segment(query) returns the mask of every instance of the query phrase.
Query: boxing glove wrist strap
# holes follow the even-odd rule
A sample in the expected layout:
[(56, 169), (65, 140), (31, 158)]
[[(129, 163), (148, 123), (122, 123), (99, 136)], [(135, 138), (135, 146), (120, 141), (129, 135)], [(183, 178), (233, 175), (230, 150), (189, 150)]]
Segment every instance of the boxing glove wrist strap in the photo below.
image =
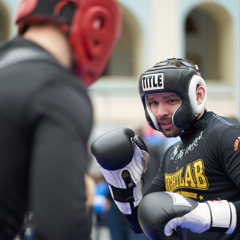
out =
[(128, 202), (134, 202), (133, 188), (121, 189), (123, 188), (117, 188), (111, 185), (109, 185), (110, 188), (112, 193), (113, 199), (116, 201), (125, 203)]
[(237, 223), (237, 213), (236, 208), (234, 204), (230, 202), (229, 205), (231, 209), (232, 214), (231, 218), (231, 222), (228, 230), (226, 233), (227, 234), (231, 234), (235, 231)]
[(225, 200), (221, 200), (223, 201), (209, 201), (205, 202), (208, 204), (210, 210), (211, 216), (211, 225), (210, 231), (216, 231), (216, 228), (217, 230), (226, 232), (226, 234), (231, 234), (235, 230), (236, 224), (237, 219), (235, 206), (231, 203)]

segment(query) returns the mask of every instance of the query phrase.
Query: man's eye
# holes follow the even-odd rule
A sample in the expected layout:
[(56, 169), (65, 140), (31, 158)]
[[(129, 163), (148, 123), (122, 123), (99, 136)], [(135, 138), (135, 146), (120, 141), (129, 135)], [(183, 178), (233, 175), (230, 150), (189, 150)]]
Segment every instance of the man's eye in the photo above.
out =
[(151, 106), (157, 105), (157, 102), (155, 101), (150, 101), (149, 104)]
[(169, 99), (168, 102), (173, 104), (174, 103), (178, 102), (178, 100), (176, 99)]

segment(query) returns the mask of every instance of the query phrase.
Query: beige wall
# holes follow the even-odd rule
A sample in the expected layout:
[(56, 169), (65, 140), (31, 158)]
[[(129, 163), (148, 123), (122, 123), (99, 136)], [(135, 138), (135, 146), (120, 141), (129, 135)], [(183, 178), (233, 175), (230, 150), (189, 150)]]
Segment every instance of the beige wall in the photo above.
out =
[(153, 49), (150, 61), (150, 66), (161, 60), (171, 57), (183, 57), (181, 48), (182, 44), (182, 37), (181, 18), (179, 8), (179, 0), (172, 0), (164, 1), (163, 5), (163, 1), (155, 0), (151, 0), (151, 23), (148, 25), (151, 29), (151, 46), (153, 46)]
[[(136, 37), (133, 42), (138, 41), (132, 47), (133, 53), (138, 53), (133, 56), (134, 62), (138, 64), (138, 72), (142, 72), (159, 61), (171, 57), (183, 57), (185, 42), (185, 35), (183, 23), (185, 22), (180, 15), (179, 7), (180, 1), (176, 0), (163, 1), (155, 0), (150, 0), (151, 15), (146, 16), (149, 28), (147, 33), (150, 37), (149, 44), (145, 47), (142, 37), (139, 42), (139, 36), (143, 37), (145, 33), (139, 23), (133, 32)], [(116, 77), (114, 76), (102, 77), (98, 83), (90, 88), (91, 95), (95, 109), (95, 123), (109, 125), (113, 124), (120, 125), (132, 123), (137, 123), (145, 121), (143, 109), (138, 93), (138, 75), (130, 77)], [(222, 57), (221, 63), (222, 69), (217, 69), (220, 73), (222, 79), (207, 80), (208, 94), (207, 109), (215, 112), (221, 115), (232, 116), (238, 116), (238, 108), (237, 95), (238, 93), (235, 85), (236, 81), (236, 67), (230, 59), (234, 59), (234, 55), (233, 42), (234, 42), (233, 23), (228, 13), (223, 9), (217, 6), (208, 6), (209, 2), (204, 1), (205, 5), (200, 7), (203, 10), (208, 9), (208, 13), (212, 14), (216, 24), (223, 25), (220, 30), (220, 37), (227, 33), (228, 37), (222, 38), (219, 44), (220, 50), (218, 57)], [(144, 47), (147, 48), (149, 62), (139, 70), (139, 58), (144, 59), (142, 55)], [(131, 22), (134, 18), (130, 16), (131, 12), (127, 11), (126, 15), (125, 24), (129, 24), (129, 26), (136, 26), (136, 22)], [(226, 21), (224, 26), (223, 19), (219, 19), (218, 14), (224, 17)], [(207, 57), (210, 53), (206, 52), (202, 54)], [(117, 67), (121, 67), (120, 62)], [(228, 53), (224, 53), (229, 49)]]
[[(137, 81), (129, 81), (124, 84), (121, 80), (113, 78), (111, 82), (110, 79), (108, 82), (101, 80), (91, 87), (89, 92), (94, 106), (95, 116), (95, 123), (102, 125), (133, 125), (133, 123), (140, 124), (145, 124), (145, 117), (144, 112), (140, 98), (138, 92), (138, 85)], [(232, 88), (227, 86), (218, 87), (216, 92), (216, 84), (207, 84), (208, 90), (208, 98), (206, 106), (209, 111), (213, 111), (220, 115), (231, 116), (229, 117), (237, 116), (237, 103), (232, 92)]]

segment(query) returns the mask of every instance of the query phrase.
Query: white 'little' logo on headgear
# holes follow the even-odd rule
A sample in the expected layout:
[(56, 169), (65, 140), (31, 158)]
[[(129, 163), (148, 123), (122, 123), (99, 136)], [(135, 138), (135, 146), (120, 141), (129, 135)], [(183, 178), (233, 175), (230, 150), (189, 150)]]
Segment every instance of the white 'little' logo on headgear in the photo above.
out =
[(164, 89), (164, 74), (162, 73), (158, 73), (160, 74), (156, 74), (144, 75), (142, 77), (142, 87), (143, 91), (155, 90), (160, 89)]

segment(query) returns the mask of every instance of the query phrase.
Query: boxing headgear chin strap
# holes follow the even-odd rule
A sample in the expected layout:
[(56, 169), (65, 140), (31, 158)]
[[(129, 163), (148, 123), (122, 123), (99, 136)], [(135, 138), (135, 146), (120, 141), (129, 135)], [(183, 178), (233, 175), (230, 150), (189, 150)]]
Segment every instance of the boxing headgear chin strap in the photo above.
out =
[[(178, 107), (173, 114), (172, 119), (173, 124), (178, 128), (184, 130), (188, 127), (195, 122), (198, 116), (204, 109), (207, 96), (206, 89), (206, 85), (197, 68), (196, 69), (188, 63), (181, 59), (176, 59), (185, 65), (178, 67), (171, 65), (167, 65), (169, 59), (148, 70), (141, 75), (139, 83), (139, 90), (144, 108), (147, 121), (152, 128), (156, 130), (161, 131), (161, 129), (156, 118), (151, 111), (150, 108), (147, 97), (148, 94), (162, 92), (173, 92), (177, 94), (181, 99), (181, 103)], [(198, 86), (202, 86), (205, 90), (205, 96), (201, 104), (197, 104), (197, 99), (196, 90)]]
[(19, 34), (23, 34), (24, 29), (30, 24), (48, 22), (59, 24), (62, 31), (67, 34), (74, 54), (75, 54), (75, 69), (77, 74), (87, 86), (91, 85), (93, 83), (101, 76), (107, 65), (113, 50), (120, 36), (121, 28), (121, 15), (120, 8), (116, 0), (22, 0), (19, 10), (16, 22), (19, 28)]

